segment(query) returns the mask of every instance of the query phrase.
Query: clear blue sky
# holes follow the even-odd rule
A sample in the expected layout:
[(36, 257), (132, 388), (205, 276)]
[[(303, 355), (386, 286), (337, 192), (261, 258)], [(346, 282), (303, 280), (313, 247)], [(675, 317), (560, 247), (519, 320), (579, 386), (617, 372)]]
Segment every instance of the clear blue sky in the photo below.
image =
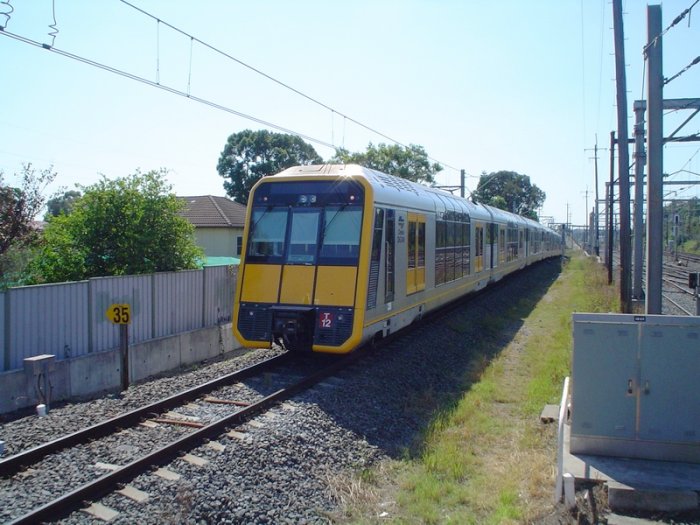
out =
[[(541, 214), (564, 221), (568, 202), (572, 223), (584, 222), (587, 189), (589, 208), (593, 206), (594, 168), (592, 148), (597, 135), (600, 148), (607, 148), (610, 131), (616, 127), (612, 13), (610, 0), (508, 0), (494, 1), (458, 0), (254, 1), (131, 0), (136, 6), (280, 80), (342, 113), (403, 143), (420, 144), (439, 162), (468, 171), (467, 188), (474, 189), (481, 171), (513, 170), (527, 175), (548, 195)], [(49, 191), (94, 183), (101, 173), (110, 178), (162, 167), (170, 170), (169, 180), (178, 195), (225, 194), (215, 164), (229, 134), (245, 129), (261, 129), (259, 124), (0, 35), (2, 66), (0, 126), (0, 168), (11, 183), (25, 161), (42, 168), (52, 165), (59, 175)], [(59, 30), (53, 47), (153, 80), (191, 94), (352, 151), (387, 140), (357, 126), (167, 28), (117, 0), (11, 0), (14, 10), (8, 22), (0, 15), (7, 31), (43, 43), (51, 43), (52, 5)], [(626, 57), (631, 134), (633, 100), (642, 97), (642, 48), (646, 40), (646, 2), (626, 0), (625, 7)], [(670, 77), (700, 55), (700, 3), (693, 9), (690, 28), (686, 19), (667, 33), (664, 42), (664, 75)], [(666, 146), (666, 173), (684, 169), (700, 173), (700, 144)], [(700, 97), (700, 64), (666, 86), (665, 98)], [(663, 28), (694, 0), (669, 0), (663, 3)], [(601, 199), (608, 174), (608, 152), (602, 150), (599, 163)], [(439, 184), (458, 184), (459, 172), (448, 168), (438, 177)], [(664, 126), (668, 133), (690, 113), (668, 115)], [(330, 158), (332, 149), (312, 142), (321, 157)], [(699, 132), (700, 115), (685, 128), (688, 133)], [(696, 188), (677, 192), (682, 197), (699, 194)]]

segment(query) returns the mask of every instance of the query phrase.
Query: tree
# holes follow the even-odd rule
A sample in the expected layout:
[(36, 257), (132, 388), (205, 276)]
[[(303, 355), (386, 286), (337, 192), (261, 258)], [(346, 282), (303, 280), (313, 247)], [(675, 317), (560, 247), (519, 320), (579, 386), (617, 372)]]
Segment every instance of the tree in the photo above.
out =
[(510, 171), (499, 171), (488, 174), (482, 172), (477, 188), (472, 194), (472, 200), (497, 207), (538, 221), (536, 210), (545, 202), (546, 194), (535, 185), (531, 184), (529, 176)]
[(21, 187), (12, 187), (5, 184), (3, 178), (3, 174), (0, 170), (0, 255), (4, 254), (13, 244), (32, 242), (34, 233), (33, 222), (45, 202), (44, 192), (46, 188), (56, 177), (56, 173), (50, 168), (38, 171), (30, 163), (22, 165)]
[(94, 185), (82, 187), (83, 195), (75, 204), (70, 214), (57, 216), (50, 221), (44, 232), (44, 242), (38, 255), (30, 266), (34, 282), (54, 282), (83, 279), (98, 276), (137, 274), (196, 268), (203, 251), (194, 244), (193, 226), (179, 214), (185, 203), (178, 200), (164, 180), (165, 172), (161, 170), (143, 174), (139, 172), (124, 178), (112, 180), (103, 179)]
[(81, 197), (81, 191), (73, 190), (63, 192), (63, 195), (56, 195), (47, 201), (47, 213), (45, 216), (45, 220), (47, 220), (51, 217), (57, 216), (61, 214), (69, 214), (75, 204), (76, 200)]
[(398, 145), (389, 145), (381, 143), (376, 146), (370, 142), (365, 152), (351, 153), (344, 149), (337, 149), (332, 162), (348, 163), (354, 163), (419, 183), (423, 182), (431, 184), (435, 183), (435, 175), (443, 169), (439, 163), (431, 163), (426, 152), (422, 146), (410, 144), (408, 148)]
[(229, 196), (241, 204), (247, 204), (249, 193), (255, 183), (262, 177), (275, 174), (287, 168), (297, 165), (320, 164), (323, 160), (312, 147), (297, 136), (270, 132), (266, 130), (253, 131), (248, 129), (244, 131), (230, 135), (218, 161), (217, 168), (218, 173), (225, 179), (224, 188)]

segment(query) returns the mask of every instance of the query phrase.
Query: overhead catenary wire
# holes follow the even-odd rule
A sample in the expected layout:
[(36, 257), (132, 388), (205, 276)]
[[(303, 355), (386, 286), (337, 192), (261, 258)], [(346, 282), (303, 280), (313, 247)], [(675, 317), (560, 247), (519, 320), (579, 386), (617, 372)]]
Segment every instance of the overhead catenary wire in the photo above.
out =
[(42, 48), (57, 54), (74, 60), (153, 87), (158, 88), (173, 94), (181, 96), (211, 107), (243, 118), (282, 132), (294, 135), (314, 143), (333, 149), (336, 147), (327, 142), (256, 117), (247, 114), (215, 102), (192, 95), (180, 90), (139, 76), (113, 67), (54, 47), (4, 30), (0, 34), (31, 45)]
[[(122, 3), (162, 24), (218, 54), (256, 73), (286, 89), (331, 112), (336, 113), (340, 116), (358, 126), (408, 150), (412, 149), (410, 146), (376, 129), (353, 118), (317, 99), (305, 93), (261, 70), (226, 52), (171, 24), (135, 5), (126, 0), (118, 0)], [(428, 155), (428, 159), (438, 163), (447, 168), (458, 171), (459, 169)]]
[(666, 85), (675, 79), (679, 77), (687, 71), (696, 65), (700, 63), (700, 55), (693, 60), (685, 67), (673, 76), (664, 79), (663, 84)]

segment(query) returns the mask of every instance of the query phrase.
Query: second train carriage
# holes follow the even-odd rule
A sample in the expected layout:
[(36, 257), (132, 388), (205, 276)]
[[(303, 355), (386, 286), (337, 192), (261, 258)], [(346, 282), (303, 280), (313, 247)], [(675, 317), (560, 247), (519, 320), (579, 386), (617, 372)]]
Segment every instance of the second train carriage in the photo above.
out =
[(355, 165), (317, 165), (292, 167), (277, 175), (261, 179), (250, 192), (234, 307), (233, 330), (240, 343), (248, 347), (269, 347), (274, 340), (291, 350), (333, 353), (348, 353), (372, 338), (380, 338), (406, 326), (426, 313), (538, 260), (561, 254), (561, 236), (536, 222), (511, 213), (458, 198), (446, 192)]

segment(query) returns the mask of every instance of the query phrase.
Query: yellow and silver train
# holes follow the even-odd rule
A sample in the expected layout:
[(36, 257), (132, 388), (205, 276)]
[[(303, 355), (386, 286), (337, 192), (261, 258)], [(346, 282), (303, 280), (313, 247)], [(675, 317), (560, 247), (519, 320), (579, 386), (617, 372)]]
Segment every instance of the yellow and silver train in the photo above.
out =
[(561, 235), (533, 221), (501, 210), (471, 202), (448, 193), (356, 165), (313, 165), (290, 168), (277, 175), (261, 179), (250, 192), (234, 307), (233, 332), (244, 347), (270, 348), (272, 341), (282, 343), (288, 350), (333, 353), (349, 353), (371, 339), (379, 339), (404, 327), (429, 312), (529, 264), (562, 253)]

